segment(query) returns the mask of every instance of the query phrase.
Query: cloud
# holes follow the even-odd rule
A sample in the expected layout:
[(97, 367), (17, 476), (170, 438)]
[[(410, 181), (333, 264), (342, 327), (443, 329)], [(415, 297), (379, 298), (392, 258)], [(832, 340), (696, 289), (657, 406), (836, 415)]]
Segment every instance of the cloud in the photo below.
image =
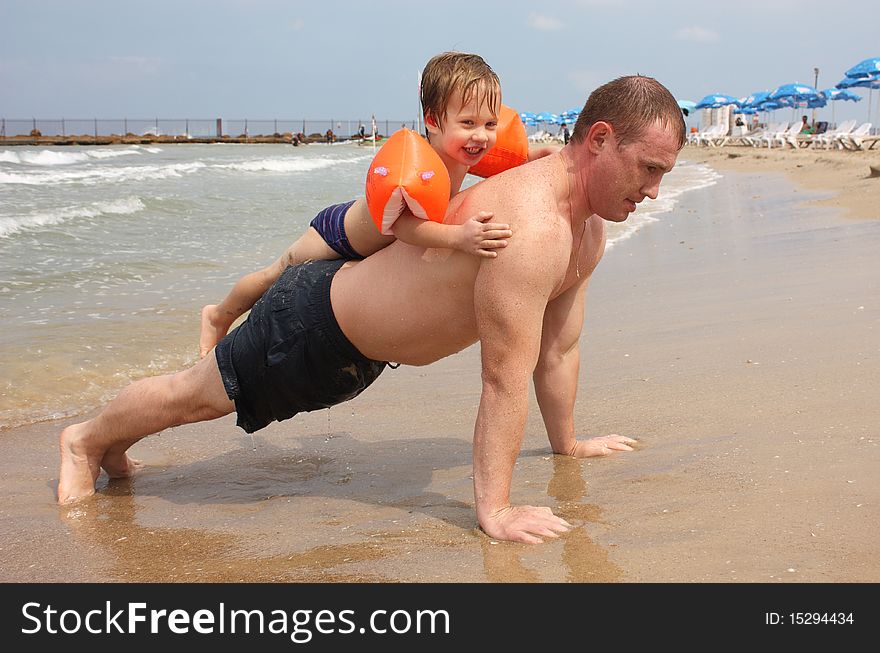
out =
[(549, 31), (561, 30), (563, 27), (563, 23), (559, 20), (553, 17), (547, 16), (541, 14), (531, 13), (528, 18), (528, 25), (536, 30)]
[(676, 38), (682, 40), (708, 43), (720, 40), (719, 34), (713, 30), (697, 26), (681, 28), (675, 33)]

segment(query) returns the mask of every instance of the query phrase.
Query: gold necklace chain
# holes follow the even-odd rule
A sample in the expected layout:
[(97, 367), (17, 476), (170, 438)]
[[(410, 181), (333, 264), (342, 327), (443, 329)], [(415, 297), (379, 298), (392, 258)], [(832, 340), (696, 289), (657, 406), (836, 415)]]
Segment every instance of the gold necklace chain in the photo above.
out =
[(576, 257), (576, 276), (579, 280), (580, 277), (579, 268), (581, 248), (584, 240), (585, 234), (588, 218), (584, 218), (583, 228), (578, 247)]
[[(585, 235), (587, 223), (589, 216), (583, 220), (583, 226), (576, 255), (576, 277), (580, 279), (579, 263), (580, 265), (580, 255), (583, 242)], [(567, 198), (569, 213), (570, 223), (574, 223), (574, 219), (572, 211), (571, 188), (571, 180), (565, 167), (564, 160), (563, 161), (564, 174), (566, 175)]]

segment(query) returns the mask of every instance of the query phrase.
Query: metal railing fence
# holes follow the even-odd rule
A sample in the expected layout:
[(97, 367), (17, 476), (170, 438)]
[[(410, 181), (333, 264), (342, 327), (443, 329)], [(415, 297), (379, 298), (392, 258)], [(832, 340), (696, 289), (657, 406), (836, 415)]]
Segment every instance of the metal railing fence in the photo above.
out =
[[(25, 119), (0, 118), (0, 138), (35, 136), (52, 137), (85, 137), (164, 136), (190, 138), (229, 138), (269, 137), (300, 133), (310, 136), (324, 136), (328, 130), (332, 130), (338, 139), (349, 139), (358, 135), (359, 128), (362, 124), (368, 137), (371, 132), (371, 119), (365, 119), (230, 119), (193, 119), (187, 118), (173, 119), (161, 118), (139, 119), (126, 118), (110, 119), (31, 118)], [(376, 119), (378, 134), (388, 135), (403, 126), (412, 129), (417, 129), (416, 120), (406, 120)]]

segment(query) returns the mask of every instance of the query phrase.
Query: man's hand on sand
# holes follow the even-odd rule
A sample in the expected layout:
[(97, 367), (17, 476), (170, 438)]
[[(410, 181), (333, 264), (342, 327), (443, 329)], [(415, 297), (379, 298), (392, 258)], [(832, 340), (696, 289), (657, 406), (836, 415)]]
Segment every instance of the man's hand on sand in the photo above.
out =
[(584, 440), (579, 440), (568, 454), (577, 458), (583, 458), (609, 455), (615, 451), (634, 451), (633, 447), (628, 445), (636, 444), (637, 440), (624, 436), (613, 434), (612, 435), (600, 436)]
[(521, 506), (508, 506), (492, 513), (487, 519), (485, 524), (481, 524), (483, 531), (492, 538), (534, 544), (539, 544), (543, 542), (543, 538), (555, 538), (571, 529), (572, 525), (552, 513), (551, 509), (547, 507)]

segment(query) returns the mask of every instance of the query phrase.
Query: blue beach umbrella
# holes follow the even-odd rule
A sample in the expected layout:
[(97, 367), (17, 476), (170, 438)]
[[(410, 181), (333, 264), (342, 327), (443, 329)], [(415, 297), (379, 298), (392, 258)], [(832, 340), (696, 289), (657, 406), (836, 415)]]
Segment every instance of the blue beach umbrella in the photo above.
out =
[(769, 94), (769, 99), (778, 101), (782, 99), (786, 99), (796, 104), (809, 101), (821, 97), (818, 91), (814, 88), (804, 84), (794, 83), (792, 84), (784, 84)]
[(760, 112), (768, 113), (769, 112), (774, 112), (779, 109), (792, 107), (791, 103), (784, 99), (777, 101), (766, 99), (755, 104), (751, 107), (756, 109)]
[(869, 77), (859, 78), (852, 78), (848, 77), (834, 86), (839, 89), (844, 89), (856, 87), (865, 88), (869, 88), (868, 117), (869, 122), (871, 119), (871, 110), (873, 91), (875, 89), (880, 89), (880, 77), (874, 78)]
[(739, 100), (731, 96), (722, 94), (711, 94), (702, 98), (694, 107), (698, 109), (707, 108), (719, 108), (723, 106), (734, 105), (739, 106)]
[(538, 122), (546, 124), (558, 124), (558, 115), (554, 113), (550, 112), (541, 112), (537, 114), (536, 119)]
[(770, 111), (776, 111), (777, 109), (788, 108), (792, 105), (783, 102), (779, 102), (768, 100), (764, 102), (759, 104), (754, 107), (761, 111), (765, 112)]
[(880, 57), (872, 57), (864, 60), (858, 64), (857, 64), (845, 72), (845, 76), (849, 78), (876, 78), (880, 77)]
[(760, 104), (768, 99), (770, 95), (770, 91), (759, 91), (751, 94), (741, 100), (741, 106), (745, 108), (757, 108)]
[(862, 97), (844, 89), (834, 88), (830, 88), (821, 91), (828, 101), (850, 101), (857, 102), (862, 100)]
[[(821, 92), (829, 102), (844, 101), (851, 101), (856, 102), (861, 101), (862, 97), (844, 89), (832, 88), (822, 90)], [(835, 123), (834, 110), (834, 104), (832, 104), (832, 123)]]
[(811, 107), (824, 106), (825, 99), (816, 89), (810, 86), (796, 82), (795, 83), (782, 85), (775, 90), (770, 94), (769, 99), (792, 107), (793, 113), (793, 117), (795, 107)]
[(845, 89), (857, 87), (872, 89), (876, 89), (880, 88), (880, 78), (864, 78), (846, 78), (834, 86), (838, 89)]
[(740, 100), (740, 107), (748, 110), (742, 112), (750, 116), (759, 112), (766, 112), (771, 110), (763, 107), (762, 104), (768, 101), (770, 91), (765, 91), (752, 92), (751, 94)]
[(522, 121), (525, 126), (537, 126), (536, 114), (532, 112), (522, 112), (519, 114)]
[(677, 102), (680, 109), (683, 111), (684, 115), (689, 115), (696, 107), (696, 102), (688, 100), (678, 100)]

